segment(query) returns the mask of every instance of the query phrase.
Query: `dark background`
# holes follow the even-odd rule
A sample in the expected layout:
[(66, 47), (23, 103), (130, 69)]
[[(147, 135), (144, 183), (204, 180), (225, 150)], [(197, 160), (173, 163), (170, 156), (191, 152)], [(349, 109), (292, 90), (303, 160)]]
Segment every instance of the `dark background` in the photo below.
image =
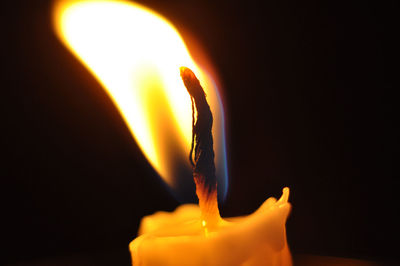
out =
[[(197, 37), (212, 60), (222, 82), (225, 99), (228, 138), (230, 185), (227, 200), (220, 208), (223, 216), (235, 216), (251, 213), (269, 196), (280, 196), (282, 187), (290, 186), (293, 209), (287, 225), (289, 244), (294, 254), (302, 253), (384, 260), (399, 260), (398, 246), (399, 232), (397, 185), (398, 170), (395, 166), (394, 153), (398, 140), (395, 130), (394, 105), (394, 44), (395, 1), (364, 2), (340, 1), (163, 1), (142, 1), (169, 19), (179, 28), (184, 27)], [(3, 260), (10, 262), (80, 254), (102, 253), (123, 250), (125, 264), (129, 264), (128, 244), (135, 236), (140, 218), (157, 210), (173, 210), (179, 203), (168, 191), (142, 155), (115, 108), (98, 83), (55, 37), (50, 24), (50, 1), (2, 2), (2, 33), (2, 76), (2, 145), (3, 155), (1, 171), (2, 202), (1, 215), (4, 226), (1, 238), (6, 247), (3, 251)]]

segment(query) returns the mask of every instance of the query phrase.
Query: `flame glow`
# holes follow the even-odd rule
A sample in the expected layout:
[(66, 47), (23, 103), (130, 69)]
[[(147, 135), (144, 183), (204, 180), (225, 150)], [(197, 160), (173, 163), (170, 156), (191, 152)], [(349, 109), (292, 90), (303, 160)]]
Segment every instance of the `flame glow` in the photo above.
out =
[(54, 10), (54, 24), (57, 35), (61, 40), (91, 72), (103, 86), (117, 107), (136, 141), (151, 164), (165, 181), (180, 193), (183, 187), (193, 183), (191, 176), (191, 168), (188, 162), (188, 155), (191, 143), (191, 104), (190, 97), (185, 88), (179, 74), (179, 66), (185, 66), (191, 68), (200, 80), (214, 115), (214, 136), (219, 194), (225, 196), (227, 188), (226, 156), (224, 134), (223, 107), (215, 83), (209, 74), (199, 67), (194, 61), (178, 31), (164, 18), (149, 9), (134, 3), (122, 1), (57, 1)]

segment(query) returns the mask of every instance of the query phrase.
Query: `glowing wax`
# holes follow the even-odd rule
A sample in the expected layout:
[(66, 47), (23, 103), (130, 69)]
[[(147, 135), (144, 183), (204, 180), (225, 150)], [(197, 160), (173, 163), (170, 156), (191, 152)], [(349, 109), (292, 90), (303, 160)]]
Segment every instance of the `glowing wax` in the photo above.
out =
[(130, 243), (130, 248), (133, 266), (172, 265), (252, 265), (257, 266), (261, 265), (282, 266), (292, 265), (291, 255), (287, 245), (285, 225), (291, 206), (288, 201), (289, 189), (285, 188), (280, 199), (269, 198), (262, 204), (258, 210), (249, 216), (233, 218), (222, 220), (214, 231), (207, 232), (202, 225), (200, 209), (197, 205), (183, 205), (179, 207), (172, 213), (158, 212), (150, 216), (144, 217), (139, 228), (139, 236)]

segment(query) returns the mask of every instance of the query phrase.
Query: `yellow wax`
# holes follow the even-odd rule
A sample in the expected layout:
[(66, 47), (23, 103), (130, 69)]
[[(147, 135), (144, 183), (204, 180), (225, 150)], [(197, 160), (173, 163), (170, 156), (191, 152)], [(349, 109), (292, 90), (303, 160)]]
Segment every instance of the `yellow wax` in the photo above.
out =
[(252, 265), (257, 266), (262, 265), (281, 266), (292, 265), (291, 255), (287, 244), (285, 224), (291, 208), (289, 201), (289, 188), (284, 188), (280, 199), (270, 198), (263, 203), (258, 210), (249, 216), (223, 219), (213, 230), (206, 233), (202, 224), (200, 206), (188, 204), (180, 206), (173, 213), (159, 212), (142, 219), (139, 230), (139, 236), (129, 244), (133, 266), (170, 265), (239, 265)]

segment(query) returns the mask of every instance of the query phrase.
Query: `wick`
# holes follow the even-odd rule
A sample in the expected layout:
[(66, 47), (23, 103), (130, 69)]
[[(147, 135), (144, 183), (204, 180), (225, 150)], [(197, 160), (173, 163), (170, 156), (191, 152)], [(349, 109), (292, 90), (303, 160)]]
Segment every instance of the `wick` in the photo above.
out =
[(202, 215), (202, 225), (206, 234), (216, 228), (221, 219), (219, 213), (217, 197), (217, 182), (215, 170), (212, 129), (213, 119), (210, 107), (206, 99), (206, 95), (199, 81), (193, 72), (188, 67), (180, 67), (180, 74), (185, 86), (191, 97), (192, 107), (192, 142), (189, 156), (189, 160), (193, 167), (193, 175), (196, 186), (196, 190)]

